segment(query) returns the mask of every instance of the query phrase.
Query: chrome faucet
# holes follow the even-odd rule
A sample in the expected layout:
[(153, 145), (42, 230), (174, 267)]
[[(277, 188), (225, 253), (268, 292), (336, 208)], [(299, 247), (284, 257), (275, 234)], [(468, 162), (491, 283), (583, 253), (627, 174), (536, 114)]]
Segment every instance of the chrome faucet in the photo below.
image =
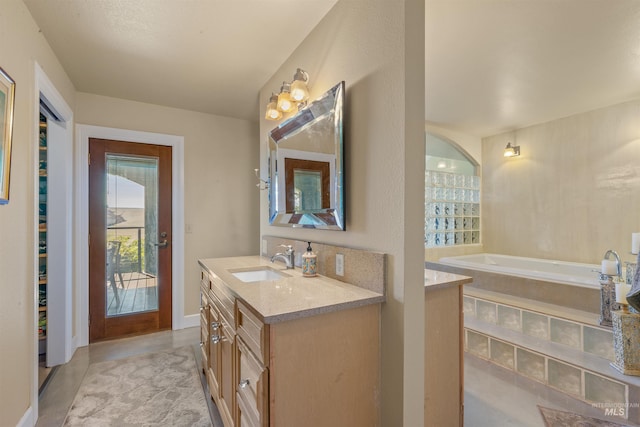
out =
[(609, 250), (605, 253), (604, 258), (605, 260), (609, 260), (609, 256), (612, 254), (614, 258), (616, 263), (617, 274), (618, 280), (622, 280), (622, 274), (621, 261), (619, 256), (616, 251), (613, 250)]
[(291, 245), (278, 245), (286, 249), (284, 253), (277, 253), (271, 257), (271, 263), (275, 262), (275, 260), (279, 259), (284, 261), (287, 269), (294, 269), (294, 262), (295, 258), (293, 246)]

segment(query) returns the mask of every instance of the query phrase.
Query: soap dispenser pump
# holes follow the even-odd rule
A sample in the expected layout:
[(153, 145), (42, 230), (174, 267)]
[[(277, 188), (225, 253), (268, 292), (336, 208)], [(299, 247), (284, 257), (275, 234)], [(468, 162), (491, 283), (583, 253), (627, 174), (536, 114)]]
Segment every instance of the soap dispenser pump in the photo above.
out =
[(307, 251), (302, 255), (302, 273), (303, 277), (313, 277), (317, 275), (317, 256), (312, 250), (310, 241), (308, 243)]

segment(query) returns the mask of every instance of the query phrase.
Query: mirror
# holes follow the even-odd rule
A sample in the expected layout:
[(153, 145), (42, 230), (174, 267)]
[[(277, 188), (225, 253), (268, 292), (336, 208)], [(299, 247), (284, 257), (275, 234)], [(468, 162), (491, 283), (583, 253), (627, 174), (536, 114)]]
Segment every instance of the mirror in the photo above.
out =
[(341, 82), (274, 129), (269, 134), (269, 219), (271, 225), (336, 230), (344, 230), (343, 153), (343, 110), (345, 83)]

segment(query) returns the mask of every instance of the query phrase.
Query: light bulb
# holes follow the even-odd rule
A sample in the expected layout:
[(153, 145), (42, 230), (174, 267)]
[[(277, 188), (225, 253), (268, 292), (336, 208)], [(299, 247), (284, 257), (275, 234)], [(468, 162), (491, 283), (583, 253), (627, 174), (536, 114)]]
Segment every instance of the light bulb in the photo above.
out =
[(265, 115), (265, 119), (270, 120), (278, 120), (282, 117), (282, 113), (278, 110), (277, 106), (278, 96), (274, 94), (271, 95), (270, 101), (267, 105), (266, 113)]
[(291, 98), (296, 102), (301, 103), (307, 101), (309, 97), (309, 92), (307, 84), (309, 77), (307, 73), (303, 69), (298, 68), (294, 76), (293, 81), (290, 86)]
[(306, 83), (302, 81), (296, 80), (291, 85), (291, 97), (294, 101), (299, 103), (305, 101), (309, 98), (309, 94), (308, 89)]
[(290, 83), (283, 82), (280, 93), (277, 100), (277, 106), (280, 111), (287, 113), (294, 111), (295, 106), (290, 97)]

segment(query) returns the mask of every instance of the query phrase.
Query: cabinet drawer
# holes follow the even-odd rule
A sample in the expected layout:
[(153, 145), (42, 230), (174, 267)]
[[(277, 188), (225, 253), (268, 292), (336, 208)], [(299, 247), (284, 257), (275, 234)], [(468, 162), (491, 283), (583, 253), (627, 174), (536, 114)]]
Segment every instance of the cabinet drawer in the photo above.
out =
[(236, 393), (237, 408), (238, 412), (237, 417), (237, 427), (260, 427), (259, 421), (254, 418), (255, 411), (249, 410), (249, 404), (245, 402), (242, 396), (238, 393)]
[(241, 339), (237, 339), (237, 343), (238, 383), (236, 391), (243, 403), (245, 407), (245, 418), (256, 420), (259, 426), (267, 425), (268, 421), (268, 371), (255, 357)]
[(268, 366), (268, 325), (266, 325), (244, 304), (240, 301), (237, 301), (237, 334), (242, 338), (249, 348), (264, 366)]
[(216, 305), (221, 313), (225, 318), (229, 324), (235, 327), (234, 309), (235, 303), (234, 305), (235, 298), (226, 291), (224, 283), (220, 282), (218, 278), (212, 280), (210, 297)]

